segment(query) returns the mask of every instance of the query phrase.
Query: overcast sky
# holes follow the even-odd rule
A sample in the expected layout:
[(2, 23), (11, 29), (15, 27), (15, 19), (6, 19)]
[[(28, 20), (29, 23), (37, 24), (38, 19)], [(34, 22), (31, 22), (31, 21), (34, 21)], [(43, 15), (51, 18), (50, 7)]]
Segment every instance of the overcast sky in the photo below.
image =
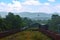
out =
[(41, 12), (50, 13), (54, 13), (55, 12), (60, 13), (60, 0), (0, 0), (0, 12)]

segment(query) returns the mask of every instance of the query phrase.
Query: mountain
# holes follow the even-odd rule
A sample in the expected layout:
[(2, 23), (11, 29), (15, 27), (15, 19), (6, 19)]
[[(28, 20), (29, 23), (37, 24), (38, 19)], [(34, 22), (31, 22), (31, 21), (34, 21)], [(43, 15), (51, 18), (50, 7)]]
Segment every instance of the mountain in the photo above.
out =
[(41, 20), (39, 19), (43, 20), (47, 20), (51, 18), (52, 14), (42, 13), (33, 13), (27, 12), (24, 12), (20, 13), (21, 18), (22, 17), (26, 17), (37, 20), (37, 19)]
[[(19, 13), (13, 13), (16, 15), (20, 15), (22, 17), (27, 17), (32, 19), (35, 20), (40, 19), (38, 20), (42, 19), (40, 20), (45, 20), (50, 19), (52, 14), (42, 13), (37, 12), (37, 13), (25, 12), (21, 12)], [(8, 13), (8, 12), (0, 12), (0, 14), (3, 18), (4, 17), (9, 14)]]
[(7, 13), (9, 12), (0, 12), (0, 16), (4, 17), (9, 14)]

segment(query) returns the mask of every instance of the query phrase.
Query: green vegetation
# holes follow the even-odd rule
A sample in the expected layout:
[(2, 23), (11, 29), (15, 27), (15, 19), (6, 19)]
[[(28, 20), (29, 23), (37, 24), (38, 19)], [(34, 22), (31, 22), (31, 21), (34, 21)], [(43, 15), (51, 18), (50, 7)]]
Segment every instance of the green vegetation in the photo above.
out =
[(33, 21), (29, 19), (25, 17), (26, 18), (23, 18), (18, 15), (14, 15), (14, 13), (9, 12), (8, 15), (7, 14), (5, 18), (2, 18), (0, 15), (0, 33), (2, 31), (14, 29), (18, 29), (22, 27), (24, 27), (28, 25)]
[(51, 20), (50, 19), (48, 23), (49, 25), (49, 30), (51, 30), (58, 33), (60, 32), (60, 16), (57, 14), (53, 14)]
[[(53, 31), (56, 32), (60, 32), (60, 31), (57, 31), (60, 30), (60, 20), (60, 16), (58, 15), (53, 14), (50, 20), (32, 20), (26, 17), (23, 18), (18, 15), (14, 15), (14, 13), (9, 12), (8, 15), (7, 14), (5, 18), (2, 18), (0, 15), (0, 32), (2, 32), (8, 30), (8, 31), (14, 29), (19, 29), (26, 26), (30, 26), (30, 28), (26, 30), (28, 30), (29, 31), (24, 31), (10, 36), (6, 37), (0, 40), (52, 40), (45, 35), (40, 32), (34, 31), (35, 32), (29, 30), (35, 30), (38, 29), (38, 25), (37, 24), (33, 25), (29, 25), (34, 23), (38, 23), (42, 24), (40, 23), (44, 24), (48, 24), (49, 26), (49, 28), (48, 29)], [(58, 29), (58, 28), (59, 28), (59, 29)]]
[(20, 32), (6, 37), (1, 39), (0, 40), (53, 40), (49, 38), (45, 35), (40, 32), (36, 31), (22, 31), (24, 32)]
[(34, 28), (38, 28), (36, 25), (38, 24), (34, 25), (30, 25), (30, 24), (37, 23), (42, 23), (46, 24), (47, 22), (47, 20), (33, 20), (26, 17), (22, 18), (20, 15), (16, 15), (13, 13), (9, 12), (7, 16), (6, 14), (6, 17), (2, 18), (0, 15), (0, 32), (3, 31), (15, 29), (19, 29), (26, 26), (35, 26), (32, 28), (36, 27)]

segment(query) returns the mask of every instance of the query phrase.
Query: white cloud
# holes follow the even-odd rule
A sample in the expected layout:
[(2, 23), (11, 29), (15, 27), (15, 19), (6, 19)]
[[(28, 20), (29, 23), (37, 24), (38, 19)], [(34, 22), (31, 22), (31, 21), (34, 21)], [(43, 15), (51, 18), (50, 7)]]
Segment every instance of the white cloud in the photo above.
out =
[(7, 7), (7, 4), (3, 2), (1, 2), (0, 5), (0, 11), (5, 11)]
[(54, 11), (53, 7), (49, 6), (43, 6), (40, 8), (40, 12), (51, 13), (55, 12)]
[(37, 5), (39, 6), (34, 5), (32, 6), (24, 6), (23, 9), (24, 12), (40, 12), (51, 13), (55, 12), (53, 8), (54, 7), (43, 5)]
[(45, 3), (42, 5), (50, 5), (50, 3)]
[(57, 0), (47, 0), (50, 2), (55, 2)]
[(21, 10), (22, 6), (20, 2), (18, 1), (12, 1), (12, 3), (8, 4), (9, 11), (17, 11)]
[(56, 12), (60, 13), (60, 3), (59, 5), (55, 5), (55, 7), (54, 7), (56, 11)]
[(17, 12), (15, 11), (19, 12), (21, 10), (22, 6), (20, 2), (18, 1), (12, 1), (12, 3), (9, 3), (7, 4), (3, 2), (0, 3), (0, 11), (4, 11), (11, 12), (9, 11), (13, 12)]
[(41, 5), (41, 3), (37, 0), (27, 0), (22, 4), (25, 5)]
[(60, 13), (60, 4), (58, 5), (52, 6), (51, 4), (47, 2), (45, 3), (41, 3), (37, 0), (25, 0), (27, 1), (20, 3), (22, 2), (16, 1), (12, 1), (12, 3), (7, 3), (9, 4), (2, 2), (0, 2), (0, 13), (1, 11), (6, 12), (40, 12), (51, 13), (56, 12)]

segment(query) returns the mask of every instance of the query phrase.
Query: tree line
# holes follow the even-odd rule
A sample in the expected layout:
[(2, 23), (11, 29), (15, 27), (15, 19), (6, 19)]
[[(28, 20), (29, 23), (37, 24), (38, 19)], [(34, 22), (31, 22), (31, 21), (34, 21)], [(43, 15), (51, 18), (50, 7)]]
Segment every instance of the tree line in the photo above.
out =
[[(39, 23), (37, 22), (41, 23), (41, 21), (36, 20), (32, 20), (26, 17), (22, 18), (22, 17), (18, 15), (14, 15), (14, 13), (9, 12), (8, 15), (7, 14), (5, 18), (2, 18), (0, 15), (0, 33), (2, 31), (14, 29), (18, 29), (26, 26), (31, 26), (29, 25), (36, 22)], [(51, 18), (52, 19), (50, 19), (44, 22), (47, 23), (49, 25), (48, 29), (53, 31), (56, 32), (60, 32), (60, 17), (57, 13), (57, 15), (53, 14)]]
[(27, 17), (23, 18), (18, 15), (14, 15), (14, 13), (9, 12), (8, 15), (7, 14), (5, 18), (2, 18), (0, 15), (0, 32), (3, 31), (8, 30), (21, 28), (28, 25), (32, 22), (32, 20), (28, 18)]

